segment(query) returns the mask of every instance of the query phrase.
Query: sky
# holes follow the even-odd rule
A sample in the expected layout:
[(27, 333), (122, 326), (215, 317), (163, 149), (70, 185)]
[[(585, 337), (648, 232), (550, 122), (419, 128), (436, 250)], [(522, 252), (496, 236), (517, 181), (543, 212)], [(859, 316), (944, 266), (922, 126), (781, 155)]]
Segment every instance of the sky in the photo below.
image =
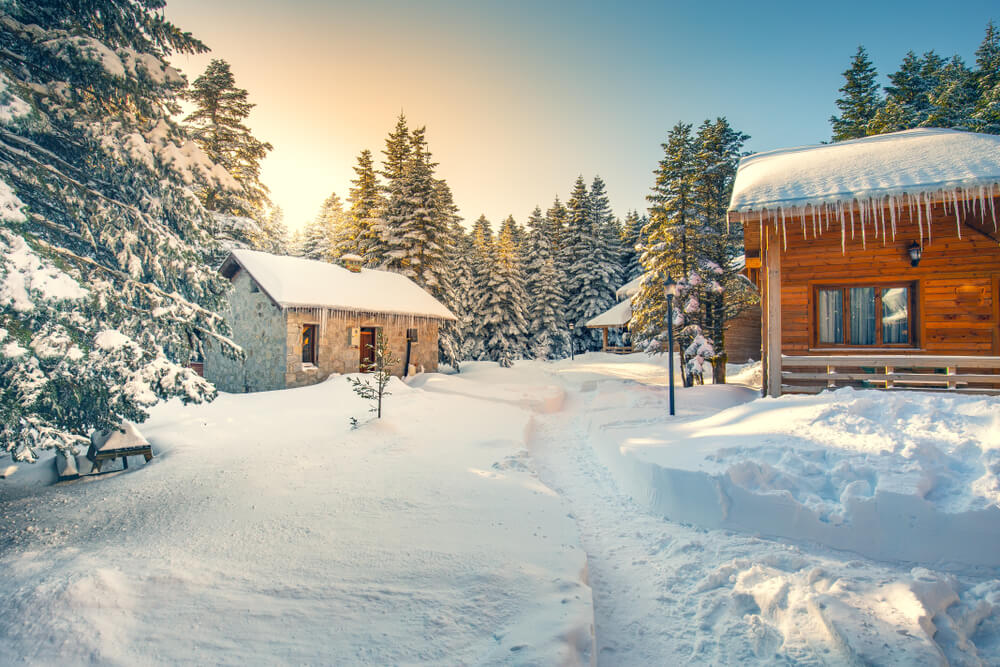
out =
[(564, 201), (579, 174), (589, 183), (598, 174), (605, 180), (613, 209), (621, 217), (629, 209), (643, 209), (668, 130), (680, 121), (695, 124), (724, 115), (735, 128), (752, 136), (745, 149), (755, 152), (828, 140), (842, 75), (858, 45), (865, 45), (882, 78), (896, 69), (907, 51), (959, 54), (971, 64), (988, 20), (1000, 21), (997, 2), (842, 2), (836, 5), (805, 2), (599, 2), (384, 0), (167, 0), (166, 18), (205, 42), (213, 52), (197, 56), (177, 55), (171, 61), (193, 80), (214, 57), (229, 61), (237, 83), (256, 105), (247, 123), (257, 137), (275, 146), (263, 164), (262, 177), (293, 230), (312, 218), (331, 191), (346, 199), (358, 153), (367, 147), (380, 160), (385, 138), (402, 111), (413, 128), (425, 125), (438, 176), (448, 180), (467, 225), (483, 213), (497, 226), (508, 214), (523, 223), (536, 205), (546, 209), (557, 195)]

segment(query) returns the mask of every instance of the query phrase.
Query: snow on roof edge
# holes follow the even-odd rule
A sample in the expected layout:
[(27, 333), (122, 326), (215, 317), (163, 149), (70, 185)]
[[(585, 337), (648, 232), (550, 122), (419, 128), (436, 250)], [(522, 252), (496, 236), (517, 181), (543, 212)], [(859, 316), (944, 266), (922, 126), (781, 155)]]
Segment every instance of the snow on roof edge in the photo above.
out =
[[(232, 249), (220, 267), (220, 273), (230, 261), (250, 275), (266, 295), (280, 308), (322, 308), (354, 313), (373, 313), (451, 321), (458, 319), (447, 307), (408, 277), (392, 272), (370, 269), (354, 272), (330, 263), (245, 249)], [(360, 299), (359, 303), (338, 302), (325, 296), (329, 293), (316, 287), (316, 279), (333, 282), (345, 280), (350, 282), (351, 296)], [(299, 270), (292, 280), (283, 283), (279, 274), (292, 268)], [(303, 301), (288, 291), (299, 293), (308, 292), (311, 298)], [(313, 282), (302, 283), (304, 271), (312, 272)], [(376, 297), (383, 298), (381, 304), (365, 301)], [(359, 287), (368, 289), (369, 295), (359, 294)], [(394, 294), (384, 294), (390, 290)], [(409, 307), (414, 302), (417, 307)]]

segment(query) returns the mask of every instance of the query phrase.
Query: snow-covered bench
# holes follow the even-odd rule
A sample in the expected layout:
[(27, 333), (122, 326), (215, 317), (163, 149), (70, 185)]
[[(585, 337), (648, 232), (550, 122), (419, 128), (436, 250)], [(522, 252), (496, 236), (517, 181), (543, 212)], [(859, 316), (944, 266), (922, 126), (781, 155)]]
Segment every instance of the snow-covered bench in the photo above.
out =
[(93, 472), (99, 472), (104, 461), (119, 458), (123, 458), (123, 468), (128, 469), (128, 456), (142, 455), (147, 463), (153, 458), (150, 444), (132, 423), (124, 422), (122, 426), (123, 431), (115, 430), (100, 432), (96, 431), (91, 434), (91, 444), (86, 456), (93, 464)]

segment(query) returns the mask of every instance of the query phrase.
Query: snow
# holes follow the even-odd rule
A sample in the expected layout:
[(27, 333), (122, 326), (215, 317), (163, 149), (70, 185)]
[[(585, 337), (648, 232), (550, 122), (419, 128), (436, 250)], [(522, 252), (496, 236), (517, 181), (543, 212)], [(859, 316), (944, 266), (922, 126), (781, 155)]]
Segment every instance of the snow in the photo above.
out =
[(133, 343), (133, 341), (127, 336), (115, 329), (109, 329), (99, 332), (94, 339), (94, 346), (103, 350), (114, 350)]
[(0, 236), (0, 305), (9, 306), (19, 312), (26, 312), (35, 308), (34, 298), (56, 301), (84, 298), (89, 293), (70, 276), (38, 256), (27, 244), (23, 238), (8, 231), (1, 231)]
[[(210, 405), (160, 404), (142, 428), (157, 455), (151, 463), (97, 477), (51, 485), (52, 464), (8, 468), (0, 485), (0, 601), (0, 662), (230, 663), (665, 664), (1000, 664), (1000, 398), (956, 394), (841, 390), (805, 397), (759, 398), (759, 387), (736, 384), (676, 388), (677, 417), (667, 417), (664, 356), (588, 354), (557, 362), (518, 362), (509, 370), (488, 362), (464, 362), (461, 375), (425, 374), (392, 383), (384, 419), (351, 430), (347, 420), (367, 414), (342, 375), (307, 388), (221, 397)], [(759, 381), (760, 364), (727, 367), (729, 381)]]
[(947, 190), (1000, 186), (1000, 136), (934, 128), (920, 128), (823, 145), (806, 146), (763, 152), (742, 158), (739, 164), (730, 206), (731, 211), (757, 211), (762, 209), (791, 208), (810, 203), (834, 203), (905, 194), (929, 194)]
[[(5, 76), (0, 73), (0, 124), (9, 125), (16, 119), (30, 114), (31, 110), (31, 106), (21, 98), (11, 92), (9, 85), (11, 81)], [(0, 201), (7, 201), (12, 194), (8, 186), (4, 183), (0, 189)], [(0, 211), (5, 211), (8, 207), (2, 206)]]
[(302, 258), (276, 255), (245, 249), (232, 250), (231, 257), (248, 272), (267, 294), (282, 307), (322, 307), (348, 311), (385, 313), (454, 320), (455, 316), (442, 304), (407, 277), (395, 273), (369, 269), (354, 272), (334, 264)]
[(629, 299), (616, 304), (606, 311), (587, 321), (585, 326), (590, 328), (611, 327), (624, 327), (630, 320), (632, 316), (631, 299)]
[(121, 449), (146, 446), (150, 444), (135, 425), (130, 422), (125, 422), (122, 426), (122, 431), (115, 430), (104, 432), (95, 432), (91, 434), (91, 441), (97, 452), (108, 450)]
[(616, 297), (621, 300), (635, 296), (639, 291), (643, 282), (645, 279), (647, 274), (642, 274), (619, 288), (616, 293)]

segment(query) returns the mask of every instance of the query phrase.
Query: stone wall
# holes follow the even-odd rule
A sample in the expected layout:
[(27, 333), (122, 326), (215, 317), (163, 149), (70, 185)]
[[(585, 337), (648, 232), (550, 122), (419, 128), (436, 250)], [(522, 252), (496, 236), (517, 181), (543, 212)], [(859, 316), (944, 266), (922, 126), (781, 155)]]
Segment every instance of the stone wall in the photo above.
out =
[[(393, 369), (393, 375), (402, 376), (406, 349), (406, 329), (414, 328), (418, 329), (418, 342), (412, 345), (410, 362), (418, 371), (436, 372), (438, 365), (438, 320), (379, 314), (358, 314), (322, 309), (288, 309), (285, 328), (285, 348), (284, 380), (287, 387), (305, 386), (325, 379), (332, 374), (357, 373), (360, 367), (360, 348), (351, 344), (351, 329), (365, 327), (381, 328), (393, 354), (399, 361)], [(303, 364), (301, 338), (303, 325), (317, 324), (318, 333), (317, 364)]]
[(286, 357), (285, 342), (285, 318), (283, 313), (263, 291), (254, 291), (253, 282), (246, 271), (240, 270), (233, 277), (231, 290), (228, 296), (228, 306), (222, 315), (230, 327), (232, 339), (243, 348), (246, 358), (243, 362), (230, 359), (221, 353), (220, 347), (216, 342), (206, 346), (204, 370), (206, 379), (214, 383), (219, 390), (236, 393), (250, 391), (272, 390), (285, 388), (284, 361)]

